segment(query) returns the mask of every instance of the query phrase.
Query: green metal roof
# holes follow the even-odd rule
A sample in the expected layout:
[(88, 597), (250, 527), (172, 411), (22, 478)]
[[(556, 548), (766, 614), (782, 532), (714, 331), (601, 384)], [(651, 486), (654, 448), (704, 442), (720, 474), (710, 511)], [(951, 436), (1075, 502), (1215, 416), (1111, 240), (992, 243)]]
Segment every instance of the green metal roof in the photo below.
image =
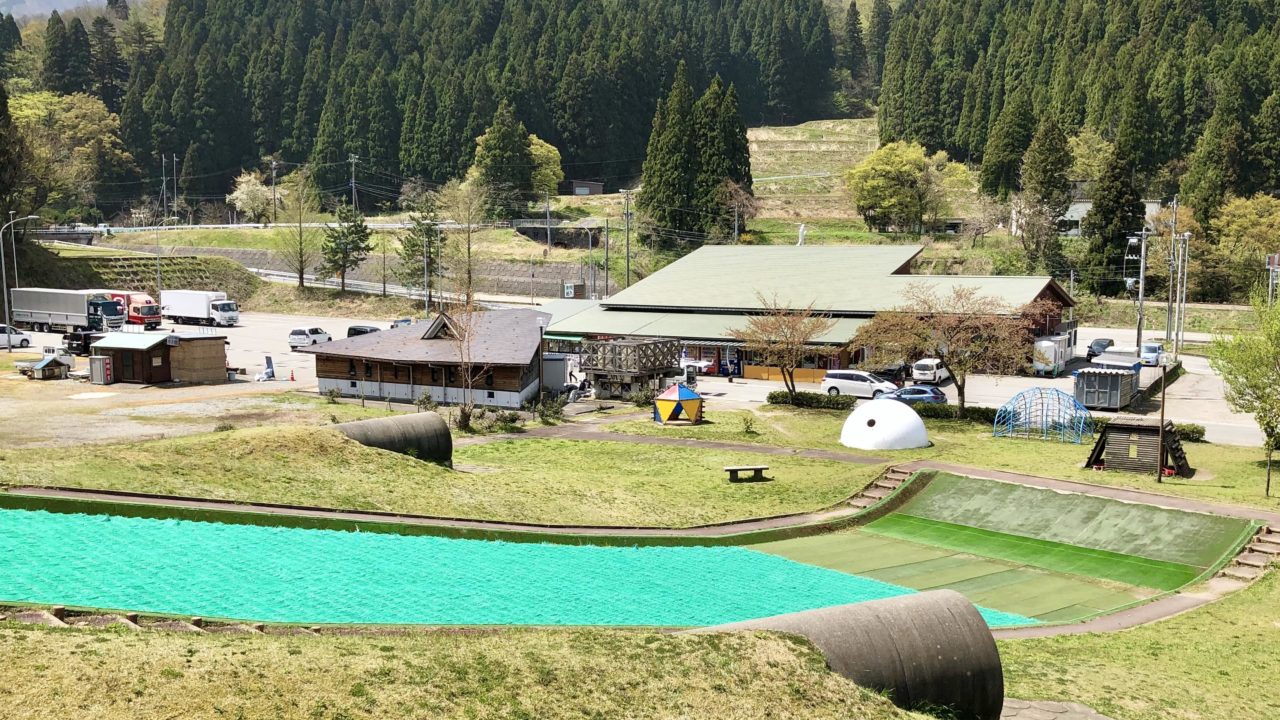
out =
[[(613, 310), (597, 307), (576, 314), (551, 325), (548, 332), (560, 335), (598, 335), (677, 338), (687, 340), (733, 340), (733, 330), (745, 328), (748, 316), (740, 313), (686, 313)], [(846, 344), (868, 319), (856, 318), (836, 318), (831, 331), (813, 340), (826, 344)]]
[(1050, 286), (1069, 304), (1071, 300), (1052, 278), (1017, 276), (933, 276), (898, 274), (923, 250), (920, 246), (882, 245), (855, 246), (706, 246), (693, 252), (600, 304), (605, 307), (619, 309), (762, 310), (762, 298), (796, 309), (813, 304), (816, 310), (836, 314), (870, 314), (899, 307), (905, 303), (904, 292), (914, 284), (934, 285), (941, 294), (957, 286), (973, 286), (1014, 306), (1030, 303)]
[(92, 344), (92, 348), (131, 350), (147, 350), (165, 341), (170, 334), (162, 333), (115, 332), (111, 332)]

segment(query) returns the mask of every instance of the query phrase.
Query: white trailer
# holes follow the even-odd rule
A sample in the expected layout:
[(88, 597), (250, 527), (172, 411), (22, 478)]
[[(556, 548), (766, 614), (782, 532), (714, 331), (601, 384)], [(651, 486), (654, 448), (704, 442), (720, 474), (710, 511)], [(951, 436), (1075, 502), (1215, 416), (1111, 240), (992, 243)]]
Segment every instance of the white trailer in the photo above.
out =
[(162, 315), (168, 320), (175, 323), (233, 326), (239, 322), (238, 306), (222, 292), (185, 290), (163, 290), (161, 296)]
[(1072, 354), (1071, 339), (1069, 335), (1055, 335), (1036, 339), (1033, 350), (1033, 368), (1036, 374), (1056, 377), (1062, 373), (1070, 359)]
[(39, 288), (13, 288), (10, 295), (13, 321), (15, 325), (45, 332), (72, 332), (90, 330), (98, 331), (119, 330), (125, 322), (124, 310), (118, 302), (111, 297), (109, 290), (74, 290)]

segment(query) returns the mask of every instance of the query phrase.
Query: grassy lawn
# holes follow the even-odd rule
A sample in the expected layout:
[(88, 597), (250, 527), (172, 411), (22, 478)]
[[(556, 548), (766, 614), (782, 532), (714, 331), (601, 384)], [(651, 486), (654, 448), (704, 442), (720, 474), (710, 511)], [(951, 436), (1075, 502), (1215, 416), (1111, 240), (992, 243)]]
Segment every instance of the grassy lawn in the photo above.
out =
[(998, 643), (1005, 668), (1006, 694), (1022, 698), (1052, 698), (1089, 704), (1104, 714), (1126, 720), (1162, 720), (1175, 717), (1214, 720), (1273, 717), (1280, 704), (1280, 685), (1273, 681), (1280, 673), (1280, 626), (1275, 609), (1280, 606), (1280, 574), (1272, 570), (1262, 581), (1207, 607), (1151, 625), (1121, 632), (1031, 640), (1005, 641)]
[[(1213, 307), (1201, 306), (1188, 306), (1185, 327), (1186, 332), (1229, 333), (1241, 329), (1255, 329), (1256, 320), (1251, 309), (1234, 306)], [(1082, 325), (1125, 328), (1135, 327), (1137, 322), (1136, 307), (1132, 301), (1094, 298), (1080, 298), (1081, 304), (1076, 310), (1077, 318)], [(1157, 297), (1155, 306), (1148, 309), (1145, 320), (1145, 329), (1164, 332), (1167, 317), (1163, 298)]]
[(0, 624), (0, 717), (17, 719), (88, 717), (110, 720), (198, 717), (314, 719), (391, 718), (660, 718), (683, 717), (752, 718), (919, 718), (827, 671), (821, 655), (803, 641), (770, 635), (678, 636), (639, 632), (518, 630), (479, 634), (429, 633), (404, 635), (307, 637), (128, 633), (105, 630), (57, 630)]
[(814, 510), (837, 503), (871, 480), (877, 468), (798, 458), (767, 458), (773, 483), (729, 484), (723, 466), (756, 463), (761, 457), (745, 453), (611, 443), (530, 439), (458, 448), (453, 471), (401, 455), (365, 448), (336, 434), (307, 427), (267, 427), (211, 433), (140, 443), (68, 449), (55, 455), (32, 449), (0, 452), (0, 482), (137, 491), (243, 501), (268, 502), (539, 523), (683, 526)]
[[(1213, 444), (1191, 443), (1185, 445), (1190, 463), (1197, 471), (1195, 478), (1172, 478), (1158, 485), (1148, 476), (1121, 472), (1099, 472), (1083, 468), (1092, 444), (1077, 445), (993, 437), (989, 426), (969, 422), (927, 420), (932, 447), (914, 450), (870, 453), (893, 462), (926, 459), (1110, 486), (1129, 487), (1179, 496), (1272, 509), (1280, 508), (1280, 498), (1264, 496), (1265, 462), (1261, 449)], [(707, 425), (665, 428), (644, 420), (622, 422), (609, 426), (610, 431), (649, 435), (660, 434), (685, 438), (754, 443), (778, 446), (855, 451), (839, 445), (838, 438), (847, 413), (838, 411), (800, 410), (767, 406), (754, 416), (754, 433), (744, 433), (742, 417), (748, 412), (707, 412)]]

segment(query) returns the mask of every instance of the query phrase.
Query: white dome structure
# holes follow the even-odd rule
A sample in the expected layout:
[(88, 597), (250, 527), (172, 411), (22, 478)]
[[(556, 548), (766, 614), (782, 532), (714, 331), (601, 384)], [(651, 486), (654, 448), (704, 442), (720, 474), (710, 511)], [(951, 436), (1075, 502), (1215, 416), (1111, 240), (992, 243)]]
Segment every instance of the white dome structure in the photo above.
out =
[(876, 399), (858, 405), (845, 422), (841, 433), (840, 442), (847, 447), (865, 450), (899, 450), (926, 447), (930, 444), (925, 426), (920, 417), (908, 404), (889, 399)]

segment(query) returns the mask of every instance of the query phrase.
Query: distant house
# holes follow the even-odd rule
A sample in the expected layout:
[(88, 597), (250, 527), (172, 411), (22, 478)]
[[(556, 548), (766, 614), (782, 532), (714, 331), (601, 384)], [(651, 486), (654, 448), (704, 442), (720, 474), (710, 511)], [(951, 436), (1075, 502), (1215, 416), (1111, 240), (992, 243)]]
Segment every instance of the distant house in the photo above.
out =
[(600, 182), (587, 181), (581, 180), (572, 180), (570, 183), (571, 194), (576, 196), (599, 195), (604, 194), (604, 184)]
[[(466, 403), (469, 384), (470, 401), (478, 405), (517, 408), (538, 395), (539, 370), (540, 320), (545, 325), (551, 316), (528, 309), (478, 311), (456, 316), (441, 314), (429, 323), (414, 324), (299, 349), (316, 356), (316, 371), (320, 393), (335, 391), (345, 396), (414, 401), (426, 394), (438, 403)], [(469, 367), (471, 383), (465, 382)]]
[(154, 332), (111, 332), (92, 343), (92, 354), (109, 357), (116, 382), (155, 384), (174, 382), (201, 383), (213, 383), (226, 382), (226, 337), (222, 335), (194, 333)]

